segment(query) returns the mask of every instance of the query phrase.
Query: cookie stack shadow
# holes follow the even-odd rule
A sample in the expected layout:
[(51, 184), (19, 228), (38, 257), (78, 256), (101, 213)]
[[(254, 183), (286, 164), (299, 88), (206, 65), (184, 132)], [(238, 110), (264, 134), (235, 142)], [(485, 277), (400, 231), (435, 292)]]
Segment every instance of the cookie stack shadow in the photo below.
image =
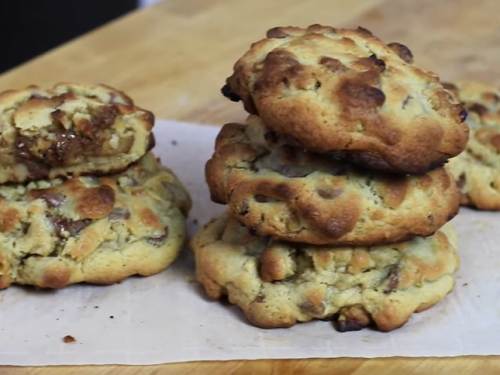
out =
[(2, 130), (0, 155), (0, 290), (13, 284), (32, 285), (41, 288), (62, 288), (75, 283), (113, 284), (133, 275), (150, 276), (167, 268), (179, 254), (186, 237), (185, 221), (191, 206), (191, 200), (186, 190), (171, 170), (163, 166), (151, 151), (155, 144), (153, 133), (154, 117), (152, 113), (137, 107), (127, 95), (108, 86), (72, 84), (63, 83), (48, 89), (31, 86), (25, 89), (7, 91), (0, 94), (0, 126)]
[(204, 226), (190, 241), (196, 260), (196, 277), (210, 297), (217, 300), (226, 294), (231, 303), (238, 305), (252, 324), (265, 328), (287, 327), (314, 319), (332, 320), (339, 331), (357, 330), (371, 326), (387, 332), (404, 325), (413, 313), (428, 309), (446, 296), (454, 287), (454, 274), (459, 265), (456, 234), (449, 221), (459, 212), (460, 194), (455, 183), (443, 166), (447, 160), (461, 153), (467, 141), (466, 111), (441, 84), (435, 74), (415, 67), (410, 49), (398, 43), (385, 44), (365, 29), (349, 30), (314, 25), (306, 29), (290, 27), (273, 29), (238, 61), (221, 92), (232, 101), (242, 101), (250, 115), (245, 123), (230, 123), (223, 126), (217, 138), (213, 155), (206, 165), (206, 179), (213, 201), (227, 205), (227, 211)]

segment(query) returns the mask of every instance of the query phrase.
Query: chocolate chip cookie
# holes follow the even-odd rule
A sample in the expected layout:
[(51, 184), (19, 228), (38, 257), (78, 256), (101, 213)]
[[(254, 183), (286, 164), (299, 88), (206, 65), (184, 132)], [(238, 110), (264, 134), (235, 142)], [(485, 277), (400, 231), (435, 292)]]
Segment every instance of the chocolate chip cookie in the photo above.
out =
[(155, 118), (151, 112), (136, 107), (130, 98), (123, 93), (107, 86), (98, 85), (59, 84), (51, 89), (45, 90), (35, 86), (20, 90), (6, 91), (0, 94), (0, 183), (20, 183), (38, 179), (95, 174), (118, 173), (141, 157), (154, 146), (154, 139), (151, 132)]
[(450, 90), (464, 105), (469, 113), (467, 123), (470, 129), (469, 140), (463, 153), (449, 161), (447, 168), (454, 177), (462, 194), (462, 205), (474, 207), (485, 210), (500, 210), (500, 90), (494, 87), (474, 81), (462, 81), (455, 84), (445, 84), (446, 88)]
[(220, 299), (226, 294), (230, 302), (239, 306), (253, 325), (264, 328), (290, 327), (298, 322), (305, 322), (315, 319), (333, 319), (339, 331), (351, 331), (374, 325), (381, 331), (391, 331), (405, 324), (414, 312), (419, 312), (431, 307), (444, 298), (454, 287), (454, 273), (459, 265), (456, 236), (452, 224), (447, 224), (429, 238), (415, 238), (410, 241), (383, 246), (357, 247), (340, 247), (316, 246), (286, 242), (255, 236), (226, 212), (203, 227), (190, 241), (190, 246), (195, 255), (196, 265), (196, 277), (211, 298)]
[(253, 44), (248, 52), (238, 60), (222, 91), (225, 96), (234, 101), (242, 101), (246, 110), (251, 114), (259, 115), (268, 127), (279, 133), (288, 135), (307, 150), (319, 153), (331, 153), (368, 168), (403, 173), (420, 174), (443, 164), (463, 150), (467, 141), (468, 129), (464, 122), (467, 112), (442, 86), (437, 75), (414, 65), (412, 54), (406, 46), (398, 43), (386, 44), (363, 28), (352, 30), (313, 25), (305, 29), (294, 27), (280, 27), (269, 30), (266, 38)]
[(417, 236), (429, 236), (458, 213), (460, 194), (455, 183), (444, 168), (439, 168), (425, 174), (416, 176), (399, 176), (378, 171), (366, 170), (321, 154), (314, 154), (296, 146), (289, 146), (290, 141), (266, 129), (259, 117), (250, 116), (246, 124), (228, 124), (223, 127), (216, 141), (215, 152), (206, 165), (206, 179), (213, 201), (228, 205), (232, 215), (257, 234), (284, 240), (320, 245), (371, 245), (401, 241)]
[(185, 219), (191, 206), (190, 197), (180, 182), (170, 170), (162, 166), (152, 153), (148, 153), (122, 173), (103, 177), (87, 176), (69, 179), (38, 180), (25, 185), (5, 185), (0, 187), (0, 290), (14, 284), (32, 285), (43, 288), (62, 288), (70, 284), (82, 282), (101, 284), (113, 284), (135, 274), (145, 276), (160, 272), (169, 266), (179, 253), (186, 236)]

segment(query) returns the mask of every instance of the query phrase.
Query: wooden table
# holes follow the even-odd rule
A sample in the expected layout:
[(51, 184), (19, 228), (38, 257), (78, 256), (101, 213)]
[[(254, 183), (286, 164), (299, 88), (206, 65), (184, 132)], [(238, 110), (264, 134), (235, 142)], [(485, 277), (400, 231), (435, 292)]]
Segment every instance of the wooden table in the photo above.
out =
[[(419, 65), (440, 73), (445, 80), (469, 78), (500, 84), (500, 26), (498, 19), (500, 4), (497, 0), (346, 0), (166, 0), (151, 8), (141, 10), (0, 76), (0, 90), (21, 87), (34, 83), (45, 86), (61, 81), (103, 82), (124, 90), (132, 96), (138, 104), (154, 111), (157, 117), (216, 124), (243, 119), (245, 115), (240, 105), (230, 103), (219, 94), (219, 89), (235, 61), (248, 47), (250, 43), (262, 37), (268, 28), (279, 25), (305, 25), (319, 23), (335, 26), (364, 26), (387, 41), (400, 41), (411, 48)], [(463, 357), (448, 359), (391, 359), (271, 360), (247, 362), (243, 361), (175, 364), (139, 368), (114, 366), (96, 367), (23, 368), (1, 367), (1, 375), (36, 374), (40, 375), (77, 374), (227, 374), (231, 373), (250, 374), (370, 374), (377, 373), (392, 374), (471, 373), (489, 374), (500, 368), (500, 359), (496, 357)]]

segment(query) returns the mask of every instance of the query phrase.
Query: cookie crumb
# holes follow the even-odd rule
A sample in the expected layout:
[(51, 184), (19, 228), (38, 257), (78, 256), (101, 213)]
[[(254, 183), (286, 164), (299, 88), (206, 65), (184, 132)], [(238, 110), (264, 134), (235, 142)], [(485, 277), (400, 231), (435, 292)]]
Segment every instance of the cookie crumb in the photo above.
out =
[(98, 306), (94, 306), (95, 309), (98, 309), (100, 307)]
[(69, 335), (65, 335), (67, 336), (64, 336), (62, 340), (63, 340), (64, 343), (72, 343), (76, 341), (76, 340), (73, 336)]
[(469, 283), (465, 283), (461, 285), (464, 286), (464, 287), (469, 285), (467, 284)]
[(114, 319), (114, 316), (109, 316), (110, 319)]

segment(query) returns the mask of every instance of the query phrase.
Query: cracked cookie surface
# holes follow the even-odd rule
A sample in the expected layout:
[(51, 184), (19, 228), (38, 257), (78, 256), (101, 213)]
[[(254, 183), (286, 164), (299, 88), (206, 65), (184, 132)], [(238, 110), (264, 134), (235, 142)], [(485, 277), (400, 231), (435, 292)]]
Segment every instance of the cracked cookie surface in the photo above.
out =
[(390, 331), (404, 325), (413, 313), (428, 309), (445, 297), (454, 287), (454, 272), (458, 269), (457, 240), (453, 226), (448, 223), (431, 237), (425, 238), (419, 237), (407, 242), (382, 246), (360, 247), (338, 247), (316, 246), (286, 242), (255, 236), (226, 212), (206, 225), (190, 240), (190, 248), (195, 253), (197, 279), (212, 299), (220, 299), (226, 294), (230, 302), (239, 306), (253, 325), (264, 328), (290, 327), (298, 322), (305, 322), (315, 319), (333, 319), (339, 331), (351, 331), (374, 325), (381, 331)]
[(438, 76), (415, 66), (410, 49), (398, 43), (386, 44), (365, 29), (350, 30), (313, 25), (306, 29), (291, 27), (280, 27), (269, 30), (266, 38), (255, 43), (236, 64), (222, 91), (225, 96), (234, 101), (241, 100), (249, 113), (259, 115), (267, 126), (280, 133), (292, 136), (307, 150), (319, 153), (334, 152), (346, 159), (371, 169), (408, 173), (423, 173), (445, 162), (462, 151), (467, 141), (466, 111), (440, 84)]
[(468, 112), (467, 123), (470, 129), (469, 139), (465, 151), (458, 156), (450, 160), (446, 167), (455, 179), (462, 195), (461, 204), (465, 206), (470, 206), (485, 210), (500, 210), (500, 90), (494, 87), (474, 81), (461, 81), (454, 84), (445, 84), (446, 88), (450, 90), (464, 105)]
[(236, 218), (259, 235), (276, 237), (284, 240), (314, 244), (367, 245), (396, 242), (416, 236), (429, 236), (458, 213), (460, 194), (453, 180), (443, 167), (419, 176), (401, 176), (363, 169), (324, 155), (314, 154), (287, 144), (287, 140), (266, 129), (261, 120), (255, 116), (250, 116), (245, 124), (226, 124), (218, 135), (213, 156), (206, 164), (206, 178), (212, 198), (216, 202), (226, 204)]
[(136, 107), (130, 98), (123, 93), (108, 86), (61, 83), (47, 90), (34, 86), (19, 90), (11, 90), (0, 93), (0, 183), (19, 183), (32, 180), (91, 174), (104, 174), (120, 172), (141, 157), (154, 146), (154, 139), (151, 132), (155, 119), (151, 112)]
[(0, 187), (0, 290), (14, 284), (32, 285), (43, 288), (62, 288), (70, 284), (82, 282), (101, 284), (110, 284), (118, 282), (132, 275), (150, 276), (167, 268), (178, 255), (186, 237), (185, 220), (191, 206), (190, 197), (177, 177), (167, 168), (162, 166), (152, 153), (148, 153), (122, 173), (103, 177), (87, 176), (70, 179), (40, 180), (24, 185), (5, 185)]

